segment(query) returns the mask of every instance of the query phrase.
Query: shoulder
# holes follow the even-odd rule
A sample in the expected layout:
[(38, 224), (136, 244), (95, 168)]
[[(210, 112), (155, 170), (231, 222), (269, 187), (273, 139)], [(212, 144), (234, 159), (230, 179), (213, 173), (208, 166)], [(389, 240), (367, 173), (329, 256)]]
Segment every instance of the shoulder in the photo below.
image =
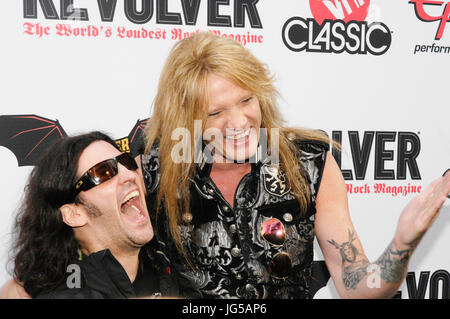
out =
[(158, 157), (159, 149), (159, 143), (160, 142), (156, 141), (155, 142), (152, 146), (148, 152), (141, 152), (140, 154), (140, 158), (142, 163), (143, 169), (149, 170), (153, 169), (155, 165), (159, 165)]
[[(311, 174), (311, 169), (318, 169), (321, 176), (327, 158), (327, 154), (330, 149), (330, 145), (324, 132), (323, 138), (319, 139), (310, 138), (303, 138), (300, 136), (292, 134), (288, 135), (288, 139), (292, 144), (296, 151), (296, 155), (304, 168)], [(319, 138), (322, 135), (318, 135)]]
[(16, 281), (14, 279), (10, 279), (1, 289), (0, 294), (0, 299), (27, 299), (31, 298), (30, 296), (25, 290), (22, 285), (21, 285)]
[(85, 288), (78, 288), (68, 289), (48, 292), (40, 294), (33, 299), (105, 299), (105, 297), (99, 293)]
[(326, 159), (326, 155), (329, 150), (329, 145), (324, 142), (320, 141), (308, 140), (302, 140), (293, 143), (298, 147), (299, 153), (299, 159), (302, 161), (314, 160), (317, 165), (324, 165)]
[(288, 140), (294, 145), (294, 149), (296, 149), (296, 155), (299, 161), (300, 167), (303, 172), (308, 179), (309, 183), (313, 185), (316, 193), (318, 192), (321, 182), (328, 156), (330, 147), (330, 142), (325, 132), (321, 131), (314, 131), (318, 133), (310, 134), (313, 136), (303, 137), (292, 134), (288, 135)]
[(330, 140), (326, 132), (321, 130), (312, 130), (312, 135), (311, 133), (304, 137), (300, 134), (296, 134), (292, 132), (287, 134), (287, 139), (300, 151), (302, 155), (313, 154), (323, 154), (330, 150)]
[(142, 153), (140, 156), (141, 168), (142, 166), (142, 172), (147, 192), (150, 194), (156, 190), (159, 183), (160, 165), (158, 156), (159, 150), (159, 142), (155, 140), (155, 142), (148, 153)]
[(62, 284), (62, 285), (53, 290), (49, 291), (45, 291), (40, 293), (32, 298), (37, 299), (85, 299), (104, 298), (101, 296), (96, 294), (90, 289), (86, 287), (76, 288), (69, 288), (66, 284)]
[(171, 298), (177, 298), (181, 297), (186, 298), (200, 298), (199, 292), (192, 287), (185, 279), (178, 274), (175, 260), (180, 257), (176, 251), (173, 251), (174, 247), (170, 247), (164, 242), (156, 239), (145, 246), (145, 251), (150, 267), (157, 271), (160, 291), (162, 297)]

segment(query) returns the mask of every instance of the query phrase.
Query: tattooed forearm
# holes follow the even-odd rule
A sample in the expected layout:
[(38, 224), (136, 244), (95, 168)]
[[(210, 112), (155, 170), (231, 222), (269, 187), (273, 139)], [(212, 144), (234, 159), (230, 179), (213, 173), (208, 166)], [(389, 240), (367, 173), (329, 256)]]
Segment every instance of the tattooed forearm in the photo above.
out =
[(356, 289), (357, 284), (367, 275), (367, 268), (370, 264), (367, 259), (362, 256), (358, 250), (352, 243), (355, 240), (353, 232), (348, 229), (349, 241), (339, 244), (333, 240), (329, 240), (327, 241), (338, 249), (341, 256), (343, 265), (342, 278), (344, 286), (348, 290), (352, 289)]
[(378, 259), (375, 263), (380, 266), (380, 275), (387, 283), (394, 282), (398, 282), (402, 280), (404, 276), (409, 259), (415, 247), (412, 245), (407, 249), (403, 250), (399, 250), (394, 247), (393, 242), (391, 243), (382, 255)]
[(343, 271), (342, 278), (344, 285), (345, 288), (349, 290), (352, 289), (356, 289), (357, 284), (367, 275), (367, 267), (369, 266), (369, 262), (366, 260), (362, 260), (360, 261), (355, 263), (350, 266), (347, 266), (343, 267)]
[[(329, 243), (339, 250), (340, 255), (342, 259), (342, 278), (344, 287), (348, 290), (352, 289), (355, 290), (359, 282), (368, 275), (368, 268), (371, 264), (364, 255), (360, 253), (353, 243), (355, 239), (353, 231), (348, 230), (349, 241), (339, 244), (333, 240), (328, 240)], [(409, 259), (413, 251), (415, 246), (411, 245), (408, 249), (402, 250), (396, 249), (392, 241), (391, 243), (381, 256), (377, 260), (374, 264), (379, 266), (379, 276), (387, 283), (399, 283), (404, 277)]]

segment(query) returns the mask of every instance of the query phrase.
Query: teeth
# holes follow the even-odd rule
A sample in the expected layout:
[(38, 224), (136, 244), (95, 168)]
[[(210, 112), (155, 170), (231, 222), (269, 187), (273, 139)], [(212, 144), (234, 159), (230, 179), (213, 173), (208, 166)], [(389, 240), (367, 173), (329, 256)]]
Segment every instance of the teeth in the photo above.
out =
[(142, 213), (141, 212), (136, 206), (132, 205), (130, 206), (137, 211), (138, 213)]
[(232, 136), (228, 135), (227, 134), (226, 139), (239, 140), (239, 139), (247, 137), (250, 133), (250, 129), (249, 129), (244, 132), (239, 134), (231, 135)]
[(139, 193), (136, 189), (136, 191), (134, 191), (130, 193), (126, 196), (125, 197), (122, 202), (122, 205), (126, 203), (128, 201), (134, 198), (139, 197)]

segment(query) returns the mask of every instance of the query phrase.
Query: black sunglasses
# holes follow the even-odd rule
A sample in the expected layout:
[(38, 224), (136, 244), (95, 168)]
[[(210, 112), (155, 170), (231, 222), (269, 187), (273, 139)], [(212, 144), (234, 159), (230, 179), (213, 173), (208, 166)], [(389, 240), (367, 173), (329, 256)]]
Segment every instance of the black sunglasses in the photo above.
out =
[[(283, 246), (286, 240), (286, 233), (285, 228), (282, 222), (276, 218), (271, 218), (263, 222), (260, 230), (262, 238), (268, 242), (272, 246), (278, 247)], [(269, 271), (272, 276), (279, 279), (286, 279), (289, 275), (292, 268), (292, 264), (290, 255), (286, 252), (279, 252), (274, 255), (272, 259), (269, 263)]]
[(112, 178), (118, 174), (118, 167), (117, 163), (119, 163), (126, 167), (127, 169), (135, 171), (139, 168), (135, 160), (129, 153), (124, 153), (114, 158), (108, 159), (98, 163), (85, 172), (80, 178), (75, 185), (75, 195), (78, 195), (81, 191), (85, 191), (90, 189)]

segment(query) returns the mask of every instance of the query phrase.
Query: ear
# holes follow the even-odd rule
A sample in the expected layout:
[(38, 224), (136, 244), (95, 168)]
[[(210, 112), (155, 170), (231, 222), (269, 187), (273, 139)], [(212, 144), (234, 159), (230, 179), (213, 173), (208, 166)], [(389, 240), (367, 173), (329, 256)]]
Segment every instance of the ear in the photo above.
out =
[(81, 227), (87, 224), (88, 221), (86, 213), (77, 205), (72, 203), (70, 204), (66, 204), (60, 207), (60, 211), (64, 222), (65, 223), (69, 226), (74, 228), (77, 227)]

